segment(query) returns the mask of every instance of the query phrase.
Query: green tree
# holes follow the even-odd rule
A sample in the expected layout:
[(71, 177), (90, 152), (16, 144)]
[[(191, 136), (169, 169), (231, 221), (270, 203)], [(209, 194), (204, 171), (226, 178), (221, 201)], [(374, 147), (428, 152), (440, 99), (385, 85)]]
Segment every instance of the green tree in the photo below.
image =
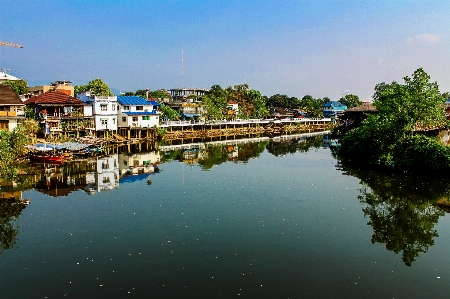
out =
[(89, 91), (93, 92), (96, 96), (108, 96), (112, 95), (110, 89), (106, 83), (104, 82), (99, 78), (92, 80), (86, 85), (78, 85), (74, 87), (74, 92), (77, 93), (83, 92), (85, 91)]
[(7, 130), (0, 130), (0, 177), (9, 180), (13, 179), (17, 173), (17, 166), (15, 161), (18, 156), (24, 154), (25, 146), (27, 143), (27, 138), (23, 127), (17, 126), (12, 132)]
[(20, 95), (28, 93), (28, 85), (27, 81), (23, 80), (17, 80), (13, 81), (7, 81), (0, 84), (10, 85), (16, 93), (16, 94)]
[(226, 99), (224, 98), (216, 98), (212, 96), (208, 95), (204, 95), (201, 99), (202, 112), (203, 116), (206, 120), (220, 120), (224, 118), (226, 109)]
[(358, 96), (353, 94), (348, 94), (340, 98), (339, 102), (347, 106), (347, 108), (351, 108), (356, 107), (362, 104), (362, 102), (360, 101)]
[(323, 101), (320, 99), (316, 99), (314, 98), (310, 95), (305, 95), (299, 102), (299, 104), (300, 108), (306, 112), (308, 117), (320, 118), (323, 117)]
[(266, 107), (266, 104), (260, 92), (252, 89), (247, 92), (247, 97), (251, 102), (254, 108), (251, 117), (260, 118), (262, 118), (269, 115), (269, 113)]
[(162, 117), (169, 120), (177, 120), (179, 119), (179, 115), (178, 112), (169, 106), (162, 103), (160, 107), (159, 106), (159, 111), (163, 112), (162, 113)]
[(437, 82), (429, 82), (430, 76), (420, 68), (411, 77), (404, 77), (405, 85), (394, 82), (389, 84), (383, 83), (377, 84), (375, 88), (374, 103), (377, 109), (377, 114), (369, 115), (367, 119), (362, 122), (360, 126), (345, 133), (340, 141), (341, 145), (338, 149), (338, 154), (343, 158), (363, 161), (370, 164), (388, 166), (400, 169), (405, 168), (409, 169), (435, 171), (444, 171), (450, 168), (450, 148), (440, 143), (438, 137), (429, 137), (415, 134), (414, 132), (447, 127), (447, 122), (444, 111), (445, 98), (440, 94)]

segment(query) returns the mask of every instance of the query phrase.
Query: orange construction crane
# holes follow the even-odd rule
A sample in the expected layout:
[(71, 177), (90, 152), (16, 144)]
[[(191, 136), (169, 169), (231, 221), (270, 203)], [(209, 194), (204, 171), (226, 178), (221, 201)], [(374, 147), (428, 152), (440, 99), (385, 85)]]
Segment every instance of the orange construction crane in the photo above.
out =
[(19, 44), (17, 44), (6, 42), (0, 41), (0, 46), (10, 46), (18, 48), (23, 48), (23, 46)]

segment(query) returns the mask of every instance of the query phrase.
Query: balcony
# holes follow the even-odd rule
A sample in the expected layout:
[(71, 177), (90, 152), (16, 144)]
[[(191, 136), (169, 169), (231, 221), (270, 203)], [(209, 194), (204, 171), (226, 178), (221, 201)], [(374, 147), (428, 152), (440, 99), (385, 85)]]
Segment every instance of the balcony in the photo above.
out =
[(18, 112), (12, 111), (14, 112), (8, 111), (0, 111), (0, 117), (11, 117), (22, 116), (24, 115), (23, 111)]

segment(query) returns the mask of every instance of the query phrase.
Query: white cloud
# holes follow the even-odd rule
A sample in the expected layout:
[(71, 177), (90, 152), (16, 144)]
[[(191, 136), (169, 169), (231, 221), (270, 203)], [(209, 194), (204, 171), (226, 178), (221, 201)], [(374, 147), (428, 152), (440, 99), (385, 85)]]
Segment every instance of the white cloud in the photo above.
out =
[(406, 43), (412, 45), (410, 44), (421, 43), (430, 44), (438, 42), (440, 40), (440, 36), (437, 34), (419, 34), (421, 35), (417, 35), (414, 37), (407, 38)]

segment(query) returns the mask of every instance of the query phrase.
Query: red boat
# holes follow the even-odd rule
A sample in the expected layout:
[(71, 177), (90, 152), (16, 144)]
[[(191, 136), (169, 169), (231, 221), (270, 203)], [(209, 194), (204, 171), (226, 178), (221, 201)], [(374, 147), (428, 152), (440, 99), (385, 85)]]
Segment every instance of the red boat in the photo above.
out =
[(55, 164), (59, 164), (63, 162), (64, 158), (62, 155), (44, 155), (34, 154), (30, 154), (30, 158), (32, 161), (41, 162), (51, 163)]

